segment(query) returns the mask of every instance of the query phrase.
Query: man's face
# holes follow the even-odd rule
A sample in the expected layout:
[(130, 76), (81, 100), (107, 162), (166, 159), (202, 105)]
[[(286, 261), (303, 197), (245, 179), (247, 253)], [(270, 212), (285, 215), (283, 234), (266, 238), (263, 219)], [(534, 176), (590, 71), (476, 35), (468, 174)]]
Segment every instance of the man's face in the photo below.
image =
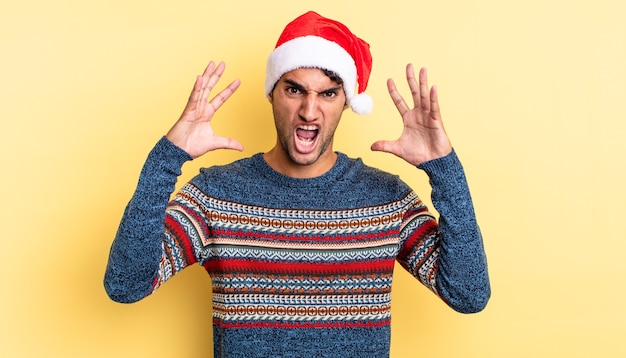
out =
[(276, 84), (270, 96), (277, 133), (277, 143), (275, 150), (282, 151), (282, 159), (290, 162), (281, 164), (294, 167), (301, 166), (314, 166), (326, 170), (330, 169), (336, 159), (336, 155), (332, 149), (334, 134), (346, 104), (345, 94), (342, 85), (330, 79), (322, 70), (315, 68), (302, 68), (285, 73)]

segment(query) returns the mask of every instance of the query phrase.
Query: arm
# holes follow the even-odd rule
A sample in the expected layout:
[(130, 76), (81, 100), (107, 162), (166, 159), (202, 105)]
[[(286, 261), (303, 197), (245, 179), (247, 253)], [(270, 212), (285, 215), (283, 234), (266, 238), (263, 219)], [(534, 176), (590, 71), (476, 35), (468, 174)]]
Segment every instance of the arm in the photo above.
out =
[(393, 81), (388, 79), (388, 88), (390, 95), (402, 117), (404, 126), (401, 136), (395, 141), (377, 141), (372, 146), (372, 150), (388, 152), (398, 156), (427, 173), (431, 183), (433, 204), (440, 215), (439, 222), (426, 219), (421, 214), (406, 219), (414, 224), (405, 225), (409, 232), (403, 232), (404, 246), (399, 259), (400, 263), (430, 288), (455, 310), (466, 313), (480, 311), (485, 307), (490, 295), (490, 287), (482, 238), (476, 220), (471, 197), (462, 166), (455, 153), (443, 127), (436, 87), (428, 88), (426, 70), (422, 68), (419, 74), (419, 84), (415, 78), (413, 68), (409, 63), (406, 69), (406, 75), (413, 99), (414, 107), (410, 108), (399, 93)]
[(464, 313), (472, 313), (480, 311), (485, 307), (490, 297), (491, 292), (486, 259), (481, 233), (477, 223), (470, 193), (462, 166), (453, 150), (448, 156), (423, 163), (418, 167), (428, 174), (432, 190), (432, 201), (435, 208), (439, 213), (438, 229), (434, 231), (435, 253), (431, 262), (424, 262), (424, 266), (410, 270), (433, 272), (434, 278), (431, 289), (451, 307), (457, 311)]
[(235, 91), (239, 85), (239, 81), (234, 81), (208, 102), (208, 96), (224, 71), (224, 63), (216, 65), (211, 61), (202, 76), (198, 76), (186, 106), (180, 118), (164, 138), (160, 140), (151, 152), (142, 170), (137, 188), (125, 211), (111, 249), (104, 280), (104, 286), (111, 299), (121, 302), (135, 302), (150, 294), (168, 275), (162, 271), (162, 258), (166, 256), (164, 246), (166, 210), (168, 202), (184, 163), (209, 151), (221, 148), (242, 150), (241, 144), (235, 140), (216, 135), (211, 128), (210, 122), (215, 112)]
[(168, 202), (184, 162), (191, 160), (190, 156), (163, 137), (151, 151), (142, 170), (138, 184), (134, 194), (126, 208), (110, 251), (104, 282), (105, 289), (113, 301), (128, 303), (137, 301), (147, 296), (152, 292), (159, 275), (160, 262), (163, 255), (163, 246), (164, 224)]

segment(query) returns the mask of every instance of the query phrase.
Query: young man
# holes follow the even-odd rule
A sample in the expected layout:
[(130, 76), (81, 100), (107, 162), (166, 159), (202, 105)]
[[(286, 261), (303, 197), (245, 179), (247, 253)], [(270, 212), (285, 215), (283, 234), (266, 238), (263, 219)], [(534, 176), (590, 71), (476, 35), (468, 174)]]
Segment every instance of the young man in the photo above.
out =
[(370, 149), (395, 154), (428, 173), (433, 191), (432, 200), (441, 217), (438, 223), (414, 192), (396, 176), (364, 165), (361, 161), (333, 151), (333, 136), (343, 111), (349, 107), (361, 115), (370, 112), (372, 101), (364, 92), (371, 67), (369, 45), (352, 34), (344, 25), (309, 11), (287, 25), (267, 62), (266, 93), (272, 107), (278, 139), (271, 150), (225, 165), (204, 169), (167, 204), (183, 163), (215, 149), (243, 149), (239, 141), (214, 134), (210, 123), (217, 109), (235, 92), (240, 82), (235, 81), (211, 100), (207, 99), (224, 71), (224, 64), (209, 64), (203, 75), (199, 76), (180, 119), (148, 155), (135, 193), (127, 208), (112, 246), (104, 284), (112, 300), (130, 303), (144, 298), (185, 267), (198, 262), (211, 275), (213, 286), (214, 357), (388, 357), (390, 342), (391, 280), (396, 260), (452, 308), (465, 313), (481, 311), (491, 296), (485, 254), (463, 170), (441, 123), (436, 88), (429, 89), (425, 69), (416, 80), (411, 64), (405, 70), (415, 106), (410, 109), (389, 79), (388, 88), (405, 124), (398, 141), (378, 141)]

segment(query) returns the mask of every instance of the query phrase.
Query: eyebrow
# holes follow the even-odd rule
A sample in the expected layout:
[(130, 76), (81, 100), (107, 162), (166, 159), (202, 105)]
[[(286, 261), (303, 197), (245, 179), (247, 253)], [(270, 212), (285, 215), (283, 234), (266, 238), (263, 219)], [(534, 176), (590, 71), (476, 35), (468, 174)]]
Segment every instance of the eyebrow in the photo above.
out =
[[(284, 79), (283, 81), (293, 87), (303, 92), (308, 92), (303, 85), (300, 84), (293, 80), (289, 79)], [(339, 86), (332, 87), (319, 91), (313, 91), (315, 92), (319, 94), (319, 93), (323, 93), (331, 91), (338, 91), (342, 89), (342, 85), (337, 85)]]

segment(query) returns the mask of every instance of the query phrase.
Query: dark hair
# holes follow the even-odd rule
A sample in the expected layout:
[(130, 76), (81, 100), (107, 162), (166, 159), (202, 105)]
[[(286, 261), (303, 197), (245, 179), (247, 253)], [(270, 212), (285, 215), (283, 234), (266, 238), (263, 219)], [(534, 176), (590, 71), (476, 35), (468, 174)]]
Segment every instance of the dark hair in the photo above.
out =
[(343, 85), (343, 80), (336, 72), (321, 68), (321, 69), (325, 75), (338, 84)]
[[(322, 68), (319, 68), (328, 78), (340, 85), (343, 85), (344, 81), (343, 80), (336, 72)], [(270, 96), (272, 94), (278, 81), (273, 85), (273, 86), (270, 92)]]

